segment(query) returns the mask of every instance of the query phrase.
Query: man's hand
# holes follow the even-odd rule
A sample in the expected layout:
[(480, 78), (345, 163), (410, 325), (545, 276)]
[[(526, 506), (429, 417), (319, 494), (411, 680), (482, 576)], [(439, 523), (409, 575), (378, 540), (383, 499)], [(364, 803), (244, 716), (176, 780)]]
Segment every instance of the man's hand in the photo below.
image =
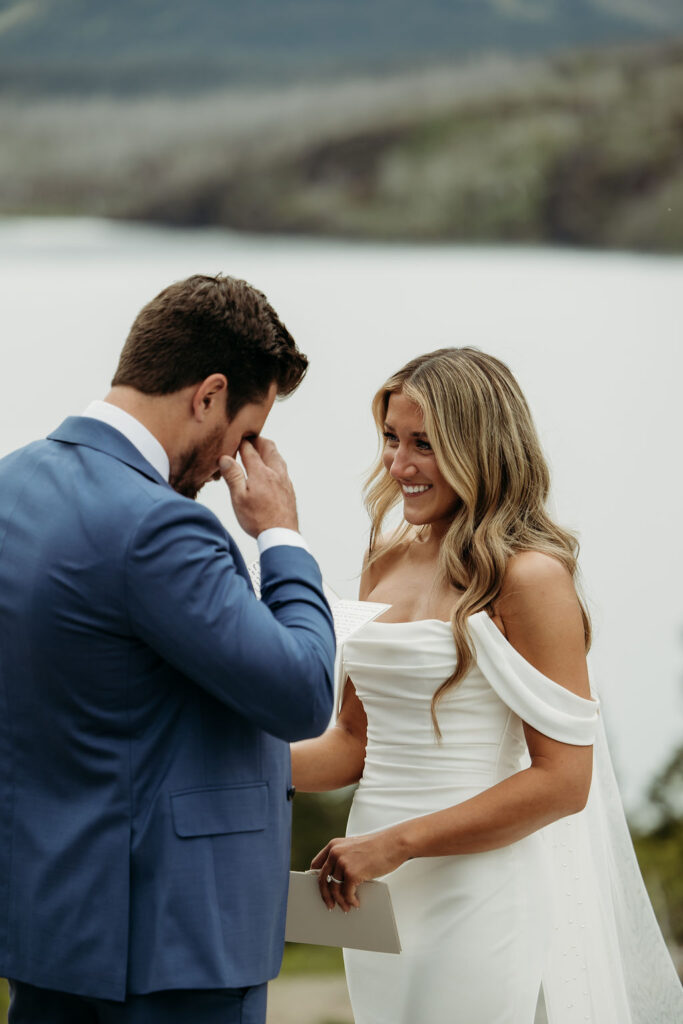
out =
[(239, 451), (246, 473), (246, 477), (236, 459), (223, 455), (219, 461), (220, 471), (228, 486), (235, 514), (242, 529), (252, 537), (256, 537), (265, 530), (274, 527), (280, 527), (298, 530), (298, 522), (295, 493), (285, 463), (273, 442), (261, 437), (242, 441)]

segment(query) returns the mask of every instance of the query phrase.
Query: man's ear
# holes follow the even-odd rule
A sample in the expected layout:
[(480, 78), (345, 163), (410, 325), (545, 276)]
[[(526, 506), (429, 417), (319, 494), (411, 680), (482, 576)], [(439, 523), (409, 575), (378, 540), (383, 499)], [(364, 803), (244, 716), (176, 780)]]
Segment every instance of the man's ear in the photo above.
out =
[(195, 419), (201, 422), (214, 413), (219, 403), (224, 411), (227, 407), (227, 392), (228, 388), (227, 379), (223, 374), (216, 373), (209, 376), (197, 386), (192, 397), (192, 410)]

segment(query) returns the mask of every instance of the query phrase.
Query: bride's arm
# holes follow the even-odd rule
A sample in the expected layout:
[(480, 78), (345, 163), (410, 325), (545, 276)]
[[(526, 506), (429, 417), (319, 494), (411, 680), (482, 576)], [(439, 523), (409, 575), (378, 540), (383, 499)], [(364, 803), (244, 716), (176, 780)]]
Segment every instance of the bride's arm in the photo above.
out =
[[(513, 843), (557, 819), (582, 810), (588, 796), (592, 769), (592, 748), (554, 741), (526, 724), (524, 728), (532, 765), (460, 804), (410, 820), (369, 835), (331, 841), (316, 857), (310, 866), (321, 869), (321, 893), (329, 907), (335, 900), (345, 909), (358, 903), (355, 890), (358, 883), (390, 872), (410, 858), (484, 852)], [(570, 574), (555, 559), (531, 551), (512, 559), (497, 610), (510, 643), (538, 670), (586, 699), (590, 695), (584, 648), (583, 622)], [(345, 878), (345, 886), (328, 886), (325, 881), (327, 874)]]
[[(365, 758), (367, 727), (366, 714), (349, 677), (345, 679), (342, 705), (337, 720), (321, 737), (297, 742), (291, 745), (292, 767), (292, 781), (295, 787), (303, 792), (323, 792), (343, 787), (357, 782), (362, 775)], [(371, 573), (367, 566), (367, 554), (364, 560), (359, 589), (359, 600), (366, 600), (372, 586)]]
[(337, 721), (320, 737), (295, 743), (291, 745), (292, 763), (292, 780), (295, 787), (302, 792), (320, 792), (340, 788), (358, 781), (361, 777), (364, 765), (366, 744), (366, 715), (351, 681), (347, 676), (342, 707)]

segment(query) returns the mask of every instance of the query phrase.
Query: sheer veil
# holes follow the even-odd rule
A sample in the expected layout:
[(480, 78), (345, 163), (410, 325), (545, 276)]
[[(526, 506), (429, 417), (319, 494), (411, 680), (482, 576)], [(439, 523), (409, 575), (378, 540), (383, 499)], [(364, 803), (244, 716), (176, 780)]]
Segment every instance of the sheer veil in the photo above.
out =
[(628, 829), (610, 757), (604, 727), (600, 719), (595, 736), (593, 781), (587, 807), (579, 814), (559, 821), (543, 830), (551, 848), (555, 887), (553, 904), (554, 938), (543, 983), (549, 1024), (571, 1024), (575, 1021), (592, 1021), (596, 1024), (675, 1024), (683, 1021), (683, 991), (645, 889)]
[(587, 805), (580, 813), (561, 819), (542, 830), (552, 868), (552, 937), (543, 978), (543, 990), (549, 1024), (683, 1024), (683, 990), (657, 922), (639, 870), (610, 757), (596, 689), (591, 679), (592, 701), (584, 700), (540, 674), (511, 646), (484, 612), (469, 619), (480, 669), (500, 696), (521, 718), (548, 735), (566, 742), (594, 743), (593, 779)]

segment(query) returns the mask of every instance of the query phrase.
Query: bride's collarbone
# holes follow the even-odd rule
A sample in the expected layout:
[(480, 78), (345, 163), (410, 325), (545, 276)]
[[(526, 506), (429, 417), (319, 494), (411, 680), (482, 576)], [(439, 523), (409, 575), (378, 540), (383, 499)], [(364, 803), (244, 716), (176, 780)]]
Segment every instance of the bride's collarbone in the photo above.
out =
[[(440, 620), (449, 623), (463, 593), (454, 587), (444, 588), (438, 593), (433, 588), (429, 594), (411, 585), (415, 581), (407, 581), (403, 586), (397, 585), (398, 580), (380, 580), (371, 591), (363, 598), (368, 601), (387, 604), (391, 606), (384, 614), (380, 616), (378, 621), (399, 623), (403, 622)], [(504, 623), (495, 606), (487, 609), (490, 618), (502, 634), (506, 635)]]
[[(454, 612), (462, 597), (463, 591), (439, 578), (438, 562), (433, 559), (406, 558), (406, 552), (391, 553), (376, 564), (371, 577), (366, 579), (367, 591), (361, 595), (367, 601), (388, 604), (392, 606), (378, 620), (391, 623), (428, 620), (451, 621)], [(502, 620), (493, 609), (489, 609), (492, 620), (501, 632), (505, 633)]]
[(427, 620), (435, 620), (450, 621), (458, 600), (458, 595), (454, 592), (437, 596), (424, 594), (407, 592), (406, 588), (386, 587), (379, 585), (365, 599), (369, 601), (388, 604), (392, 606), (381, 617), (381, 621), (392, 622), (401, 622)]

